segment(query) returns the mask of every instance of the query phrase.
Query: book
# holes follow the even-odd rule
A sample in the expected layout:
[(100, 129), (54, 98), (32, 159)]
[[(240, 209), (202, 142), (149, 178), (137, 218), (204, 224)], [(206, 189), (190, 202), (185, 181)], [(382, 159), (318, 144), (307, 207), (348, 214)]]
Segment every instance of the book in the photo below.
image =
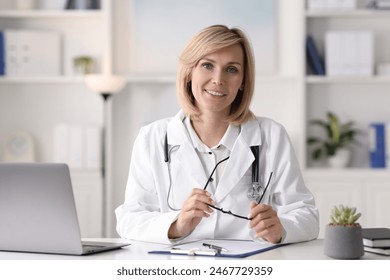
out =
[(383, 123), (371, 123), (369, 129), (369, 152), (370, 166), (373, 168), (382, 168), (386, 167), (386, 162), (385, 139), (385, 124)]
[(5, 58), (4, 41), (4, 35), (2, 31), (0, 31), (0, 76), (3, 76), (5, 73)]
[(325, 75), (325, 69), (324, 64), (320, 57), (316, 46), (313, 39), (310, 35), (308, 35), (306, 41), (306, 49), (307, 57), (309, 64), (312, 69), (314, 74), (317, 75)]
[(363, 241), (363, 245), (367, 247), (380, 248), (386, 248), (390, 250), (390, 228), (363, 228), (362, 231)]
[(387, 122), (385, 125), (385, 146), (384, 144), (385, 152), (385, 161), (386, 168), (390, 169), (390, 122)]
[(372, 253), (376, 253), (377, 254), (390, 256), (390, 248), (385, 248), (387, 247), (382, 248), (380, 247), (376, 248), (370, 247), (364, 247), (364, 251)]

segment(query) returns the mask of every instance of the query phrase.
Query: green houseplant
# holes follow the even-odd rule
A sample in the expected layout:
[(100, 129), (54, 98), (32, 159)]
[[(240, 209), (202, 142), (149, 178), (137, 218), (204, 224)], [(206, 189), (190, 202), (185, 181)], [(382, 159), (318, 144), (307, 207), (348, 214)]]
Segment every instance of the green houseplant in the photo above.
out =
[(362, 229), (360, 225), (357, 221), (360, 218), (361, 214), (356, 212), (356, 208), (347, 207), (340, 205), (339, 207), (335, 206), (332, 211), (331, 218), (331, 222), (327, 225), (325, 233), (325, 238), (324, 253), (330, 257), (340, 259), (357, 259), (364, 255), (364, 251), (362, 237)]
[(73, 61), (76, 72), (77, 72), (84, 75), (89, 74), (92, 72), (92, 67), (94, 62), (92, 58), (93, 57), (85, 56), (78, 56), (74, 58), (74, 61)]
[(338, 154), (344, 151), (345, 157), (342, 162), (338, 162), (334, 163), (339, 167), (347, 165), (349, 158), (349, 152), (346, 148), (352, 143), (356, 143), (355, 139), (358, 132), (358, 130), (354, 128), (354, 122), (350, 121), (345, 123), (341, 123), (337, 115), (331, 112), (327, 112), (327, 120), (314, 119), (310, 121), (310, 125), (315, 125), (321, 127), (325, 132), (325, 137), (310, 136), (307, 140), (308, 145), (313, 147), (311, 151), (311, 158), (314, 160), (318, 160), (322, 158), (327, 158), (325, 159), (334, 158)]

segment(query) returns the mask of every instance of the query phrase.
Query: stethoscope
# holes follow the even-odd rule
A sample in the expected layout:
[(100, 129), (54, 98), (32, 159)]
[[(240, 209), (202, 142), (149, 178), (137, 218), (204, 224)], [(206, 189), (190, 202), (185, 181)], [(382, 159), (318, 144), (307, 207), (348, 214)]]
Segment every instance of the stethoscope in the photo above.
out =
[[(250, 147), (255, 159), (252, 164), (252, 182), (251, 187), (248, 188), (247, 195), (247, 199), (255, 201), (258, 203), (260, 202), (264, 195), (269, 183), (265, 186), (261, 186), (259, 182), (259, 166), (260, 150), (260, 146), (252, 146)], [(168, 207), (172, 210), (176, 211), (181, 210), (175, 208), (170, 205), (169, 200), (172, 185), (170, 167), (170, 154), (172, 150), (175, 146), (169, 150), (168, 141), (168, 133), (166, 133), (164, 140), (164, 162), (166, 162), (168, 167), (169, 179), (169, 187), (168, 191), (167, 200)], [(272, 172), (271, 175), (272, 177)]]

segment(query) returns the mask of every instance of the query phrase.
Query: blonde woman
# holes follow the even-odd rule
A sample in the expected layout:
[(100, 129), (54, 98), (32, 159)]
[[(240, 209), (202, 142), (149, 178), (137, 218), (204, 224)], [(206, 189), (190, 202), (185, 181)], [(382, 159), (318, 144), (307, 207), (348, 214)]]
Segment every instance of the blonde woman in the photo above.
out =
[(171, 243), (178, 241), (212, 238), (260, 239), (271, 243), (288, 243), (314, 239), (319, 232), (318, 215), (313, 196), (305, 186), (290, 140), (284, 128), (273, 120), (262, 117), (255, 117), (249, 108), (254, 89), (254, 60), (250, 44), (245, 34), (237, 28), (215, 25), (206, 28), (196, 35), (185, 48), (180, 58), (177, 80), (177, 94), (182, 110), (172, 118), (160, 120), (142, 128), (134, 144), (124, 204), (116, 209), (117, 230), (121, 237), (152, 242)]

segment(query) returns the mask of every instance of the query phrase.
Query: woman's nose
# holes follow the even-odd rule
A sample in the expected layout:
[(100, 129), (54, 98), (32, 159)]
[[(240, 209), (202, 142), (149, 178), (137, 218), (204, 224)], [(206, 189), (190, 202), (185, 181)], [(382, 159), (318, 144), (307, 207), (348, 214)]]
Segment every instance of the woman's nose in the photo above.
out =
[(218, 85), (218, 86), (223, 85), (223, 75), (222, 71), (215, 71), (213, 76), (212, 79), (212, 83)]

